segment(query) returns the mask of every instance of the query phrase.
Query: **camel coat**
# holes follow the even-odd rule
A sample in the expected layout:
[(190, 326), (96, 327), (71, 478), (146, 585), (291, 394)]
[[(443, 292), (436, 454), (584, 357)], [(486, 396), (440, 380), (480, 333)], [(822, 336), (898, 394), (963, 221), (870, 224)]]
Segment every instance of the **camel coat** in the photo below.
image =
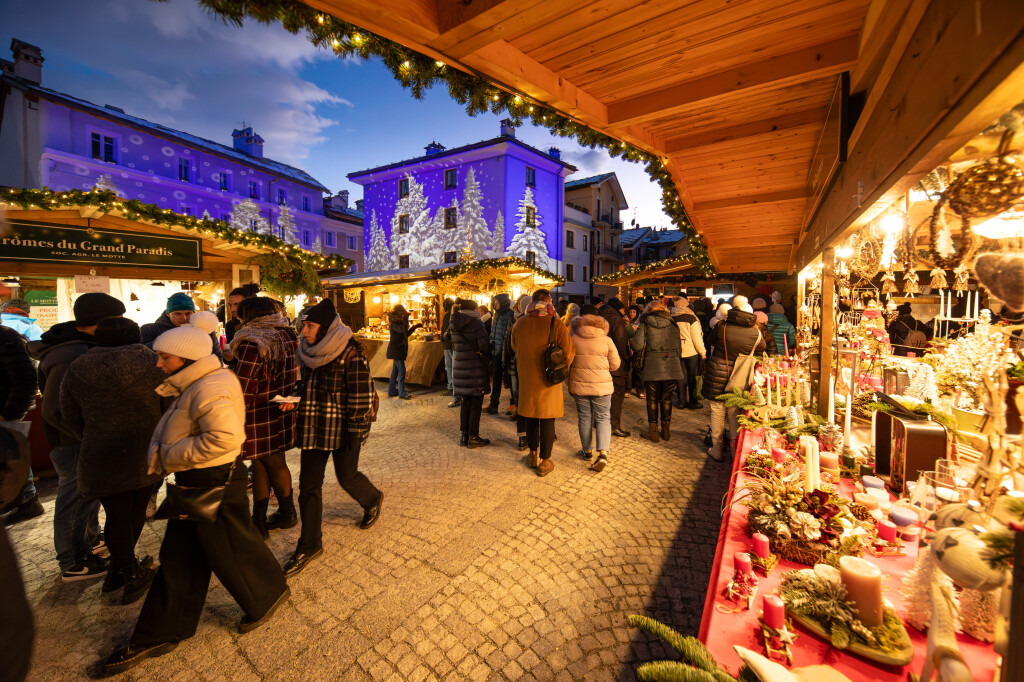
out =
[[(552, 386), (547, 383), (544, 377), (543, 353), (548, 344), (549, 326), (553, 317), (548, 315), (528, 316), (521, 317), (515, 324), (511, 333), (511, 345), (516, 358), (519, 389), (518, 414), (527, 418), (545, 419), (562, 417), (564, 408), (563, 384)], [(564, 323), (555, 316), (554, 329), (555, 342), (564, 350), (567, 364), (571, 367), (575, 353), (574, 347)]]

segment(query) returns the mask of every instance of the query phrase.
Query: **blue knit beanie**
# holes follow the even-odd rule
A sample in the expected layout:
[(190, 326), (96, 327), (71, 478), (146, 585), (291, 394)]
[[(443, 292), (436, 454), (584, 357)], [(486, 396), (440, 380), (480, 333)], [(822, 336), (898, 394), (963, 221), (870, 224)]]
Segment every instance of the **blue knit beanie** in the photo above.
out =
[(169, 313), (177, 311), (190, 311), (195, 312), (196, 308), (194, 302), (190, 296), (183, 292), (178, 292), (170, 296), (167, 301), (165, 312)]

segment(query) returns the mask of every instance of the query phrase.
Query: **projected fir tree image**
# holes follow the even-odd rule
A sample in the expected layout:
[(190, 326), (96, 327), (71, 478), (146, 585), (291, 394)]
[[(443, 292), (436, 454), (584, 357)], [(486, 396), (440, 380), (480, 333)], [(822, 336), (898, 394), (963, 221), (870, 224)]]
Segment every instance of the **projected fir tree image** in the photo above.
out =
[(410, 268), (429, 264), (423, 252), (423, 245), (430, 236), (431, 220), (426, 198), (423, 192), (423, 186), (411, 175), (407, 175), (409, 194), (398, 201), (391, 223), (392, 242), (391, 247), (391, 267), (398, 268), (401, 255), (408, 255)]
[(235, 206), (232, 211), (230, 225), (233, 229), (241, 231), (255, 231), (261, 234), (269, 234), (270, 230), (270, 226), (266, 219), (262, 216), (259, 207), (250, 199), (245, 199)]
[(493, 257), (500, 257), (505, 255), (505, 230), (502, 212), (498, 210), (493, 235), (491, 253)]
[(291, 213), (287, 206), (282, 204), (279, 216), (277, 222), (281, 238), (287, 243), (295, 245), (299, 244), (299, 230)]
[(386, 270), (391, 267), (391, 254), (387, 244), (386, 238), (382, 227), (378, 221), (376, 211), (371, 212), (369, 248), (366, 255), (365, 262), (365, 270), (373, 272)]
[(544, 233), (539, 228), (542, 223), (541, 218), (537, 213), (532, 189), (527, 186), (523, 199), (520, 200), (517, 215), (516, 232), (509, 246), (508, 254), (528, 261), (532, 259), (537, 267), (548, 268), (548, 252)]
[(485, 259), (492, 244), (492, 235), (482, 215), (481, 196), (480, 188), (475, 178), (474, 169), (470, 167), (467, 174), (462, 203), (462, 220), (458, 223), (465, 237), (466, 241), (464, 245), (469, 247), (475, 259)]

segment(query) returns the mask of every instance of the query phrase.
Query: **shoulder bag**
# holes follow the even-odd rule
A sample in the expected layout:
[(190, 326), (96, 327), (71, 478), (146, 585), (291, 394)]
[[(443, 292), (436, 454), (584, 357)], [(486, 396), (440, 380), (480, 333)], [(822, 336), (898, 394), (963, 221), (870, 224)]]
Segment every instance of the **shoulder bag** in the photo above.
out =
[(224, 485), (211, 487), (193, 487), (167, 483), (167, 496), (155, 513), (153, 518), (161, 519), (210, 523), (215, 522), (229, 482), (237, 462), (237, 457), (230, 468)]
[(565, 358), (565, 352), (556, 342), (554, 332), (554, 316), (551, 316), (549, 327), (548, 345), (544, 350), (543, 361), (544, 359), (544, 374), (546, 382), (553, 386), (564, 382), (568, 375), (569, 370)]
[[(741, 356), (736, 359), (728, 381), (725, 386), (724, 392), (730, 392), (736, 389), (745, 391), (750, 387), (753, 376), (756, 363), (753, 356), (754, 351), (762, 338), (760, 331), (758, 329), (758, 337), (749, 354)], [(727, 327), (724, 327), (722, 333), (722, 339), (726, 362), (728, 362), (728, 352), (726, 339), (727, 335)], [(724, 321), (721, 325), (727, 325)]]

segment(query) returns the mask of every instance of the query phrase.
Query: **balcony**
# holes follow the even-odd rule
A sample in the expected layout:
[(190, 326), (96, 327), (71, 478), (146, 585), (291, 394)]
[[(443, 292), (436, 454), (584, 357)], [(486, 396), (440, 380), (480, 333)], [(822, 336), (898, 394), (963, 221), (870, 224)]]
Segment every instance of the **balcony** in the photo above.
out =
[(606, 212), (599, 215), (593, 222), (594, 227), (605, 225), (614, 230), (623, 230), (623, 222), (615, 220), (615, 214), (611, 212)]
[(594, 247), (593, 251), (595, 258), (610, 261), (623, 261), (623, 253), (621, 247), (612, 247), (605, 245), (598, 245)]

